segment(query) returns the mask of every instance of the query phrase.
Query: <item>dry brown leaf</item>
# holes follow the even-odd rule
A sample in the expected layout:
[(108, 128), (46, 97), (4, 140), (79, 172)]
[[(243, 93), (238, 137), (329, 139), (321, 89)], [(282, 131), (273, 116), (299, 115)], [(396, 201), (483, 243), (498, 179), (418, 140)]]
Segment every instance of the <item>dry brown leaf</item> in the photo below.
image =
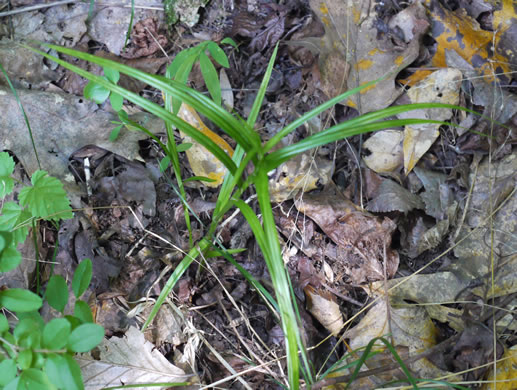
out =
[(319, 226), (339, 247), (339, 258), (344, 262), (343, 266), (354, 283), (359, 284), (384, 279), (384, 269), (383, 262), (386, 261), (386, 273), (388, 278), (392, 277), (398, 268), (399, 260), (398, 253), (390, 248), (392, 234), (396, 228), (395, 224), (388, 218), (380, 219), (358, 209), (353, 203), (336, 193), (329, 191), (316, 194), (307, 194), (295, 200), (295, 204), (298, 210), (313, 219)]
[[(410, 99), (411, 103), (443, 103), (456, 105), (459, 101), (459, 92), (462, 80), (462, 74), (460, 70), (447, 68), (434, 72), (419, 83), (411, 88), (407, 93)], [(404, 154), (404, 163), (405, 173), (408, 174), (414, 167), (419, 160), (427, 151), (435, 141), (439, 135), (439, 124), (405, 125), (403, 146)], [(435, 109), (412, 110), (397, 116), (402, 119), (409, 118), (433, 119), (434, 120), (443, 121), (452, 118), (452, 110), (435, 108)]]
[(384, 130), (375, 133), (364, 142), (363, 148), (371, 153), (363, 158), (363, 159), (369, 168), (378, 173), (383, 173), (394, 172), (403, 165), (403, 150), (402, 146), (403, 138), (403, 132), (396, 130)]
[(343, 318), (339, 305), (334, 300), (330, 293), (320, 290), (316, 290), (310, 285), (303, 288), (307, 298), (307, 304), (309, 312), (334, 336), (337, 336), (344, 325)]

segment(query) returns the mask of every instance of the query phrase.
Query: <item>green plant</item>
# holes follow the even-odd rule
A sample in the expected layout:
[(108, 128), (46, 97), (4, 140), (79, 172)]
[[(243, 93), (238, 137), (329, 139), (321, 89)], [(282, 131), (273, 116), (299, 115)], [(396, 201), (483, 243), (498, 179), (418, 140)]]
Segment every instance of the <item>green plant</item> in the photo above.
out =
[[(332, 99), (298, 118), (268, 140), (262, 140), (254, 128), (270, 77), (277, 52), (275, 48), (249, 117), (244, 121), (224, 110), (220, 105), (202, 94), (184, 85), (185, 73), (190, 69), (193, 55), (183, 54), (176, 62), (175, 69), (169, 70), (168, 77), (149, 74), (115, 62), (71, 49), (52, 45), (45, 45), (58, 52), (91, 62), (120, 72), (144, 82), (165, 93), (165, 108), (153, 103), (117, 85), (55, 57), (33, 48), (33, 50), (113, 92), (124, 95), (126, 99), (162, 119), (166, 123), (168, 140), (167, 144), (159, 143), (175, 166), (175, 172), (179, 172), (179, 160), (174, 142), (173, 125), (202, 145), (224, 164), (228, 171), (220, 190), (210, 225), (204, 237), (194, 245), (170, 276), (143, 328), (152, 322), (160, 307), (179, 279), (194, 260), (209, 251), (216, 251), (238, 267), (244, 276), (264, 297), (280, 318), (286, 341), (287, 361), (290, 389), (299, 389), (300, 369), (308, 385), (314, 382), (314, 376), (303, 344), (299, 327), (300, 321), (295, 298), (283, 260), (269, 194), (268, 172), (300, 153), (350, 136), (396, 126), (420, 123), (444, 123), (439, 121), (420, 119), (384, 120), (396, 114), (416, 109), (431, 108), (466, 109), (456, 106), (434, 103), (396, 106), (369, 113), (331, 127), (291, 145), (274, 149), (284, 137), (309, 120), (351, 95), (376, 83), (379, 80), (372, 81)], [(271, 277), (275, 296), (270, 295), (268, 291), (241, 267), (214, 237), (222, 217), (233, 207), (238, 207), (247, 220), (261, 249)], [(238, 143), (232, 158), (210, 138), (175, 115), (172, 98), (192, 106)], [(253, 186), (257, 196), (261, 219), (241, 198), (243, 192)], [(247, 169), (251, 164), (253, 168), (251, 174)], [(177, 180), (181, 184), (181, 177), (176, 173)], [(249, 174), (244, 175), (246, 169)]]
[[(64, 315), (69, 296), (67, 283), (61, 275), (54, 275), (50, 278), (43, 298), (27, 289), (19, 288), (10, 288), (0, 291), (0, 309), (15, 313), (10, 324), (7, 316), (0, 313), (0, 388), (7, 389), (84, 389), (80, 368), (73, 358), (75, 353), (89, 351), (101, 341), (104, 335), (104, 330), (100, 325), (94, 324), (90, 309), (85, 301), (79, 299), (87, 289), (92, 275), (92, 262), (86, 258), (78, 266), (72, 281), (72, 289), (76, 299), (72, 315)], [(19, 203), (12, 201), (4, 203), (0, 213), (0, 272), (6, 272), (14, 269), (21, 263), (21, 255), (17, 249), (17, 244), (24, 242), (28, 234), (27, 224), (32, 224), (34, 231), (38, 218), (55, 222), (73, 216), (64, 190), (60, 181), (50, 176), (44, 171), (38, 170), (31, 177), (32, 186), (24, 186), (18, 194)], [(3, 199), (14, 190), (14, 180), (12, 176), (15, 164), (13, 159), (5, 151), (0, 156), (0, 197)], [(61, 315), (45, 323), (38, 311), (45, 301)]]

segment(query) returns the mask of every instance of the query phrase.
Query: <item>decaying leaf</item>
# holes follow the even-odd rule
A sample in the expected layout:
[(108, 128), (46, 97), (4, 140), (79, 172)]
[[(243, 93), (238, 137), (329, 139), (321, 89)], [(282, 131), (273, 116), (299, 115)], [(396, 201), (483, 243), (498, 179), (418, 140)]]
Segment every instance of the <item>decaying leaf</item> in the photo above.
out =
[(338, 335), (344, 325), (343, 318), (339, 305), (335, 301), (330, 293), (323, 291), (314, 289), (312, 286), (308, 285), (304, 289), (307, 299), (307, 304), (309, 312), (334, 336)]
[(367, 2), (358, 0), (344, 2), (339, 0), (310, 0), (311, 8), (324, 24), (326, 33), (317, 45), (320, 56), (320, 67), (322, 71), (323, 83), (327, 85), (330, 97), (336, 96), (347, 89), (351, 89), (370, 81), (387, 76), (375, 85), (365, 89), (359, 94), (353, 95), (345, 104), (355, 108), (364, 113), (383, 108), (391, 104), (403, 91), (394, 84), (397, 71), (413, 62), (418, 56), (420, 38), (429, 27), (425, 10), (420, 2), (416, 2), (394, 16), (390, 22), (394, 29), (399, 28), (403, 35), (402, 39), (395, 39), (387, 34), (380, 34), (377, 23), (378, 18), (376, 1)]
[(379, 186), (377, 196), (368, 203), (367, 210), (374, 212), (379, 212), (400, 211), (406, 214), (413, 209), (421, 209), (425, 206), (418, 195), (413, 194), (402, 186), (391, 180), (385, 178)]
[[(419, 83), (411, 88), (407, 93), (411, 103), (442, 103), (456, 105), (459, 101), (459, 91), (461, 86), (462, 74), (460, 70), (447, 68), (434, 72)], [(417, 125), (405, 125), (403, 146), (404, 154), (404, 163), (405, 173), (408, 174), (420, 159), (432, 145), (439, 135), (439, 124), (421, 124)], [(411, 118), (431, 119), (434, 120), (443, 121), (452, 118), (452, 110), (448, 109), (426, 109), (424, 110), (412, 110), (398, 115), (400, 119)]]
[[(487, 383), (483, 383), (482, 390), (511, 390), (517, 388), (517, 346), (515, 345), (505, 351), (502, 357), (502, 361), (497, 363), (497, 370), (494, 378), (494, 372), (492, 367), (487, 378)], [(497, 383), (494, 387), (494, 379)]]
[[(192, 146), (186, 152), (189, 163), (195, 175), (205, 177), (214, 180), (213, 182), (203, 182), (206, 186), (215, 188), (221, 185), (227, 170), (224, 165), (204, 147), (188, 136), (181, 132), (180, 133), (186, 143), (192, 143)], [(183, 102), (177, 115), (183, 120), (191, 125), (207, 136), (226, 152), (231, 157), (233, 154), (233, 150), (229, 144), (223, 139), (207, 127), (193, 108)]]
[[(123, 132), (116, 142), (109, 141), (110, 131), (113, 127), (112, 121), (118, 118), (112, 113), (99, 109), (96, 104), (81, 97), (72, 96), (68, 94), (51, 92), (43, 92), (31, 90), (19, 90), (18, 94), (27, 113), (31, 126), (34, 139), (39, 156), (49, 174), (65, 182), (68, 191), (75, 189), (75, 182), (68, 169), (68, 158), (76, 150), (86, 145), (92, 144), (105, 148), (130, 160), (138, 159), (138, 141), (148, 138), (143, 132), (130, 131)], [(38, 169), (38, 163), (34, 154), (30, 137), (16, 101), (10, 90), (0, 87), (0, 137), (3, 149), (10, 150), (18, 157), (29, 175)], [(132, 120), (144, 122), (149, 130), (155, 133), (163, 132), (163, 122), (149, 114), (142, 113), (131, 117)]]
[(403, 138), (403, 132), (396, 130), (382, 130), (384, 131), (375, 132), (371, 137), (367, 139), (363, 145), (364, 150), (369, 151), (369, 155), (365, 156), (363, 159), (369, 168), (378, 173), (385, 173), (394, 172), (403, 165), (403, 150), (402, 146)]
[[(131, 327), (122, 338), (114, 336), (108, 340), (104, 339), (99, 346), (100, 359), (96, 360), (89, 354), (83, 354), (77, 357), (85, 383), (85, 388), (93, 390), (103, 388), (107, 386), (118, 386), (133, 383), (158, 383), (169, 382), (174, 383), (192, 381), (193, 377), (185, 374), (185, 372), (172, 364), (149, 342), (145, 340), (144, 336), (137, 328)], [(158, 388), (163, 389), (168, 386)]]
[(392, 234), (396, 227), (394, 223), (388, 218), (381, 219), (357, 209), (355, 205), (338, 194), (329, 191), (318, 194), (307, 194), (295, 200), (295, 204), (298, 210), (314, 220), (319, 226), (339, 248), (339, 259), (343, 262), (342, 266), (355, 284), (365, 283), (371, 281), (384, 279), (384, 261), (388, 278), (392, 277), (398, 268), (399, 260), (398, 253), (390, 248)]
[(294, 198), (300, 191), (307, 192), (315, 189), (320, 185), (326, 185), (330, 178), (333, 164), (331, 160), (317, 156), (314, 157), (311, 152), (305, 152), (296, 156), (278, 167), (269, 181), (270, 197), (273, 202), (281, 202), (285, 200)]
[[(408, 349), (409, 354), (416, 354), (424, 351), (435, 345), (436, 341), (436, 328), (423, 307), (389, 307), (390, 315), (388, 318), (388, 308), (385, 300), (381, 298), (376, 305), (372, 307), (362, 319), (359, 324), (345, 333), (345, 337), (350, 338), (350, 348), (354, 350), (366, 346), (374, 337), (383, 337), (389, 341), (393, 341), (393, 346), (397, 348), (404, 347)], [(428, 378), (441, 376), (445, 373), (436, 367), (428, 360), (424, 358), (408, 365), (414, 374), (422, 378)], [(385, 350), (385, 345), (378, 341), (376, 344), (381, 350)]]

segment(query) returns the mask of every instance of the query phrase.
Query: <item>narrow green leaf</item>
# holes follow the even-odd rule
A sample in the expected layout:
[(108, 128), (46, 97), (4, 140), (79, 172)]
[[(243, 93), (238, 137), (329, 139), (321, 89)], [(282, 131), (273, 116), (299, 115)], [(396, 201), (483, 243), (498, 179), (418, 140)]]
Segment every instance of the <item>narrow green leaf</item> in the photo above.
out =
[(207, 43), (207, 47), (213, 59), (222, 66), (226, 68), (229, 68), (229, 64), (228, 59), (224, 50), (219, 47), (215, 42), (211, 41)]
[(85, 98), (93, 100), (95, 103), (100, 104), (104, 103), (109, 96), (110, 91), (101, 85), (97, 83), (91, 81), (84, 87), (83, 94)]
[(74, 316), (79, 319), (83, 323), (93, 323), (93, 316), (90, 308), (86, 302), (81, 300), (77, 300), (75, 303), (74, 310)]
[(187, 58), (192, 56), (192, 50), (188, 49), (187, 49), (180, 51), (175, 57), (172, 62), (167, 68), (167, 70), (170, 74), (172, 78), (174, 78), (181, 65), (187, 60)]
[(238, 49), (238, 47), (234, 40), (228, 37), (225, 37), (221, 42), (221, 44), (228, 44), (232, 46), (236, 49)]
[(14, 379), (17, 373), (17, 369), (16, 364), (13, 359), (7, 359), (0, 362), (0, 386), (4, 386), (6, 385)]
[(109, 81), (115, 84), (117, 84), (120, 78), (120, 74), (117, 70), (107, 67), (103, 67), (104, 74)]
[(32, 311), (37, 310), (42, 306), (42, 299), (37, 295), (28, 290), (16, 288), (13, 288), (1, 291), (0, 292), (0, 307), (4, 307), (10, 311), (21, 312), (28, 312)]
[(81, 261), (74, 272), (74, 276), (72, 282), (72, 289), (76, 298), (78, 298), (85, 292), (89, 285), (91, 281), (92, 275), (92, 261), (86, 257), (85, 259)]
[(68, 287), (66, 282), (64, 278), (60, 275), (53, 275), (49, 280), (45, 294), (45, 298), (48, 302), (51, 307), (58, 311), (62, 313), (68, 301)]
[(0, 155), (0, 198), (4, 197), (12, 191), (14, 187), (14, 181), (11, 176), (13, 174), (15, 165), (14, 161), (7, 152), (1, 152)]
[(183, 180), (184, 183), (195, 181), (210, 182), (215, 182), (215, 180), (207, 177), (201, 176), (193, 176)]
[(43, 330), (43, 346), (48, 349), (53, 350), (59, 350), (65, 347), (68, 341), (68, 338), (71, 332), (71, 324), (64, 318), (54, 318), (46, 324)]
[(70, 335), (68, 342), (68, 347), (71, 351), (80, 353), (89, 351), (99, 344), (102, 340), (104, 336), (104, 331), (103, 327), (97, 324), (88, 323), (80, 325), (74, 329)]
[(216, 104), (221, 105), (221, 89), (219, 80), (217, 72), (214, 66), (207, 55), (205, 53), (201, 53), (200, 58), (200, 66), (203, 77), (208, 90), (213, 99)]
[(21, 206), (27, 206), (33, 216), (49, 220), (57, 220), (73, 218), (73, 214), (65, 191), (61, 182), (57, 179), (48, 175), (46, 171), (37, 170), (31, 177), (32, 186), (22, 188), (19, 194), (19, 198)]

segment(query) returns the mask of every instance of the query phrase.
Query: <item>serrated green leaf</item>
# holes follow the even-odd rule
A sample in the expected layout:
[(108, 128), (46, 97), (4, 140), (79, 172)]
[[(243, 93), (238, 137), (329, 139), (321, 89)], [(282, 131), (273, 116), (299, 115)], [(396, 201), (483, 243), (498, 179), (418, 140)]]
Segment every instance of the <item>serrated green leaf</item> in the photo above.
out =
[(51, 307), (60, 312), (63, 312), (66, 305), (68, 301), (68, 287), (66, 282), (64, 278), (60, 275), (53, 275), (49, 280), (45, 294), (45, 298)]
[(1, 291), (0, 292), (0, 307), (4, 307), (10, 311), (21, 312), (28, 312), (32, 311), (37, 310), (42, 306), (42, 299), (37, 295), (28, 290), (17, 288), (13, 288)]
[(59, 350), (63, 348), (67, 344), (69, 336), (71, 332), (71, 324), (64, 318), (54, 318), (46, 324), (43, 330), (43, 346), (48, 349), (53, 350)]
[(200, 66), (203, 77), (208, 90), (212, 98), (216, 104), (221, 105), (221, 90), (217, 72), (214, 66), (207, 55), (204, 53), (200, 53)]
[(4, 386), (6, 385), (14, 379), (17, 373), (17, 369), (16, 364), (13, 359), (5, 359), (7, 360), (3, 360), (0, 364), (0, 386)]
[(82, 300), (78, 300), (75, 302), (74, 311), (74, 316), (79, 319), (83, 323), (93, 323), (93, 316), (90, 308), (86, 302)]
[(91, 81), (84, 87), (83, 94), (85, 98), (93, 100), (95, 103), (100, 104), (104, 103), (109, 96), (110, 95), (110, 91), (102, 86), (94, 82)]
[(40, 370), (32, 368), (29, 368), (21, 373), (19, 382), (17, 390), (52, 390), (57, 389), (49, 380), (46, 374)]
[(238, 49), (238, 47), (234, 40), (228, 37), (226, 37), (219, 43), (224, 44), (228, 44), (232, 46), (236, 49)]
[(7, 152), (1, 152), (0, 155), (0, 198), (2, 198), (13, 190), (14, 186), (14, 181), (11, 176), (14, 171), (15, 164), (13, 159), (9, 155)]
[[(21, 254), (16, 248), (12, 242), (11, 238), (9, 245), (1, 251), (0, 256), (0, 272), (8, 272), (16, 268), (20, 264), (22, 259)], [(2, 235), (6, 233), (1, 231)], [(11, 236), (12, 237), (12, 233)]]
[(104, 336), (104, 331), (103, 327), (97, 324), (87, 323), (88, 324), (83, 324), (74, 329), (71, 334), (68, 341), (68, 347), (71, 351), (80, 353), (89, 351), (96, 346), (101, 342)]
[(120, 79), (120, 75), (118, 71), (108, 67), (103, 67), (104, 74), (108, 80), (115, 84), (118, 83), (119, 79)]
[(226, 68), (229, 68), (229, 64), (228, 59), (224, 50), (219, 47), (215, 42), (211, 41), (207, 44), (207, 47), (213, 59), (217, 62), (222, 66)]
[(12, 232), (14, 245), (24, 242), (27, 236), (28, 232), (28, 226), (21, 226), (14, 230), (13, 229), (18, 226), (30, 221), (31, 215), (26, 209), (22, 209), (16, 202), (6, 202), (3, 207), (1, 211), (2, 215), (0, 215), (0, 226), (4, 229)]
[(74, 273), (74, 276), (72, 282), (72, 289), (77, 299), (85, 292), (89, 285), (92, 277), (92, 261), (86, 257), (77, 267)]
[(48, 220), (57, 220), (73, 218), (73, 214), (70, 207), (68, 198), (61, 182), (57, 179), (48, 175), (46, 171), (38, 170), (31, 177), (32, 186), (25, 187), (20, 191), (19, 196), (20, 204), (27, 207), (34, 217), (42, 218)]
[(112, 129), (112, 130), (110, 134), (109, 139), (111, 142), (114, 142), (118, 137), (121, 130), (123, 126), (124, 125), (120, 125)]
[(122, 96), (116, 93), (111, 93), (110, 96), (109, 95), (111, 105), (114, 111), (118, 112), (118, 111), (122, 110), (123, 104), (123, 100), (124, 100)]

